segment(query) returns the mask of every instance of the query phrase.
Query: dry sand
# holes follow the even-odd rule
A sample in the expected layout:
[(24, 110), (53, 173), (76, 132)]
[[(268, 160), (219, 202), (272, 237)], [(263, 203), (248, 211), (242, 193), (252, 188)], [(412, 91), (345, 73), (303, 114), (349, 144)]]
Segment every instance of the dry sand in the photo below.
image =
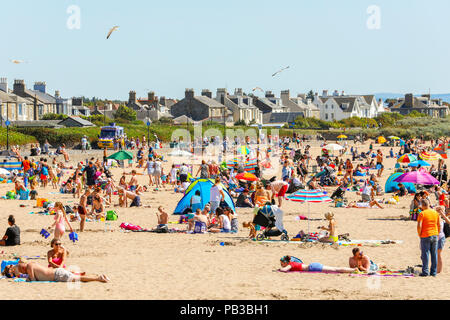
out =
[[(280, 257), (287, 254), (299, 257), (307, 263), (318, 262), (331, 266), (347, 267), (352, 248), (280, 243), (258, 243), (247, 240), (248, 230), (242, 228), (242, 222), (252, 220), (252, 209), (238, 209), (240, 230), (237, 235), (212, 234), (200, 235), (176, 234), (127, 233), (119, 232), (119, 225), (124, 221), (147, 228), (154, 228), (157, 222), (155, 211), (160, 204), (172, 213), (181, 196), (168, 189), (164, 191), (146, 193), (142, 198), (144, 205), (151, 205), (153, 209), (139, 208), (128, 209), (118, 208), (119, 220), (111, 223), (113, 232), (105, 232), (105, 223), (87, 223), (86, 232), (79, 234), (80, 240), (74, 244), (69, 241), (67, 232), (63, 238), (63, 243), (70, 253), (67, 265), (78, 266), (89, 274), (105, 273), (112, 279), (109, 284), (93, 283), (83, 284), (75, 288), (63, 283), (15, 283), (8, 280), (0, 280), (0, 289), (10, 299), (173, 299), (389, 299), (440, 299), (447, 296), (450, 281), (450, 256), (447, 243), (444, 253), (444, 273), (435, 278), (372, 278), (330, 274), (284, 274), (272, 271), (280, 267), (279, 262)], [(329, 209), (335, 213), (339, 234), (348, 233), (352, 239), (380, 239), (403, 240), (402, 244), (363, 247), (364, 252), (377, 263), (385, 263), (394, 270), (421, 264), (419, 244), (415, 222), (381, 220), (387, 217), (397, 217), (408, 214), (411, 197), (405, 197), (398, 205), (386, 205), (386, 209), (355, 209), (333, 208), (331, 204), (311, 204), (311, 218), (321, 219)], [(29, 214), (36, 202), (1, 200), (0, 229), (6, 229), (8, 214), (14, 214), (21, 231), (22, 246), (2, 248), (2, 259), (11, 259), (14, 253), (18, 256), (46, 256), (51, 238), (45, 240), (39, 235), (39, 231), (53, 222), (53, 217)], [(307, 214), (307, 205), (286, 201), (283, 206), (285, 213), (285, 226), (292, 238), (301, 230), (307, 230), (307, 221), (295, 221), (295, 216)], [(49, 187), (45, 190), (39, 189), (40, 196), (72, 205), (77, 201), (71, 195), (53, 194), (57, 191)], [(383, 186), (388, 175), (393, 172), (394, 159), (386, 159), (386, 172), (381, 182)], [(4, 195), (13, 185), (0, 184), (0, 195)], [(311, 230), (315, 230), (326, 221), (311, 221)], [(73, 152), (73, 161), (83, 160), (87, 157)], [(347, 197), (351, 200), (359, 199), (354, 192), (347, 192)], [(122, 169), (113, 169), (114, 177), (119, 180)], [(313, 144), (314, 157), (320, 152), (317, 144)], [(138, 177), (143, 184), (147, 184), (147, 177)], [(91, 151), (96, 156), (101, 158), (101, 151)], [(179, 217), (171, 216), (169, 221), (177, 221)], [(186, 228), (183, 224), (169, 227)], [(19, 208), (20, 204), (28, 204), (27, 208)], [(383, 148), (383, 154), (388, 154), (388, 148)], [(47, 265), (44, 259), (37, 262)]]

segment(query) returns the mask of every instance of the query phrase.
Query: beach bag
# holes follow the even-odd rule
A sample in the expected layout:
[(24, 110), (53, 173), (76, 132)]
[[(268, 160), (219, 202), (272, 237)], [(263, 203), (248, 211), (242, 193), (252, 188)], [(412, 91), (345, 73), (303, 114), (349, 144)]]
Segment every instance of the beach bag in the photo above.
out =
[(446, 223), (444, 225), (444, 230), (445, 238), (449, 238), (450, 236), (450, 225)]
[(114, 211), (107, 211), (106, 218), (107, 221), (116, 221), (118, 220), (118, 216), (116, 212)]
[(64, 208), (66, 212), (66, 214), (73, 214), (74, 212), (70, 206), (66, 205), (65, 207), (64, 205)]
[(421, 211), (419, 208), (417, 208), (415, 209), (410, 211), (410, 217), (412, 221), (417, 221), (419, 215)]
[(194, 234), (201, 234), (206, 233), (207, 227), (205, 223), (204, 222), (196, 221), (195, 223), (194, 230)]

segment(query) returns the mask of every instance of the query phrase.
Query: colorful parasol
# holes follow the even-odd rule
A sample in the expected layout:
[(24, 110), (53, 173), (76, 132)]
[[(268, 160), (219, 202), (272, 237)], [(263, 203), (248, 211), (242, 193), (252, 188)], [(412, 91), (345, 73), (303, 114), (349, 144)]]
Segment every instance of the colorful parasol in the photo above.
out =
[(417, 184), (424, 185), (440, 185), (440, 182), (428, 173), (425, 171), (411, 171), (413, 172), (408, 172), (402, 175), (393, 181), (397, 182), (401, 182)]
[(442, 158), (437, 152), (424, 152), (420, 154), (420, 158), (427, 161), (433, 161), (438, 160)]
[(383, 144), (387, 142), (386, 138), (385, 138), (382, 136), (381, 135), (378, 139), (378, 144)]
[(310, 224), (309, 225), (310, 218), (310, 203), (321, 203), (332, 202), (333, 200), (328, 196), (326, 192), (318, 190), (300, 190), (286, 197), (286, 199), (291, 201), (298, 202), (308, 203), (308, 232), (309, 234)]
[(409, 163), (414, 162), (418, 160), (417, 157), (411, 154), (405, 154), (398, 158), (397, 162), (400, 163)]
[(241, 173), (237, 175), (236, 174), (236, 179), (240, 180), (251, 181), (256, 181), (260, 180), (253, 174), (248, 172), (243, 172), (245, 173)]

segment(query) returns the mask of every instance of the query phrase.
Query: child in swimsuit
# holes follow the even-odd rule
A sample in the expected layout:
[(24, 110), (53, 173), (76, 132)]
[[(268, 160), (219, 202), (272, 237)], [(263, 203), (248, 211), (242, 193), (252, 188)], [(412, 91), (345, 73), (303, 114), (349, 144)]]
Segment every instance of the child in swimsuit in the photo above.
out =
[(50, 229), (54, 227), (55, 227), (55, 239), (61, 239), (65, 232), (65, 221), (69, 226), (69, 227), (72, 233), (73, 229), (68, 219), (63, 205), (61, 202), (57, 202), (55, 205), (54, 209), (56, 213), (55, 217), (55, 221), (53, 225), (47, 229)]

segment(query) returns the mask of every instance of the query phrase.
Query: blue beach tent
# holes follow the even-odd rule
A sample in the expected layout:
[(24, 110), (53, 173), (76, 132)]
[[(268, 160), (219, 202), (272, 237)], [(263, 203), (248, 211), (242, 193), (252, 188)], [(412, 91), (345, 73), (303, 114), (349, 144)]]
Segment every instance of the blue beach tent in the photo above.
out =
[[(195, 195), (196, 191), (199, 190), (201, 198), (201, 207), (204, 208), (210, 201), (210, 191), (214, 184), (213, 180), (207, 179), (198, 179), (191, 183), (191, 184), (187, 189), (184, 197), (180, 201), (177, 206), (174, 212), (174, 215), (182, 215), (186, 209), (190, 207), (191, 198)], [(225, 197), (224, 201), (235, 213), (236, 211), (235, 206), (232, 198), (224, 186), (222, 187)]]
[[(393, 181), (405, 173), (400, 173), (395, 173), (390, 176), (387, 181), (385, 187), (385, 192), (388, 193), (392, 193), (398, 190), (398, 182)], [(412, 183), (403, 183), (403, 184), (410, 194), (411, 193), (416, 193), (416, 188), (414, 184)]]

